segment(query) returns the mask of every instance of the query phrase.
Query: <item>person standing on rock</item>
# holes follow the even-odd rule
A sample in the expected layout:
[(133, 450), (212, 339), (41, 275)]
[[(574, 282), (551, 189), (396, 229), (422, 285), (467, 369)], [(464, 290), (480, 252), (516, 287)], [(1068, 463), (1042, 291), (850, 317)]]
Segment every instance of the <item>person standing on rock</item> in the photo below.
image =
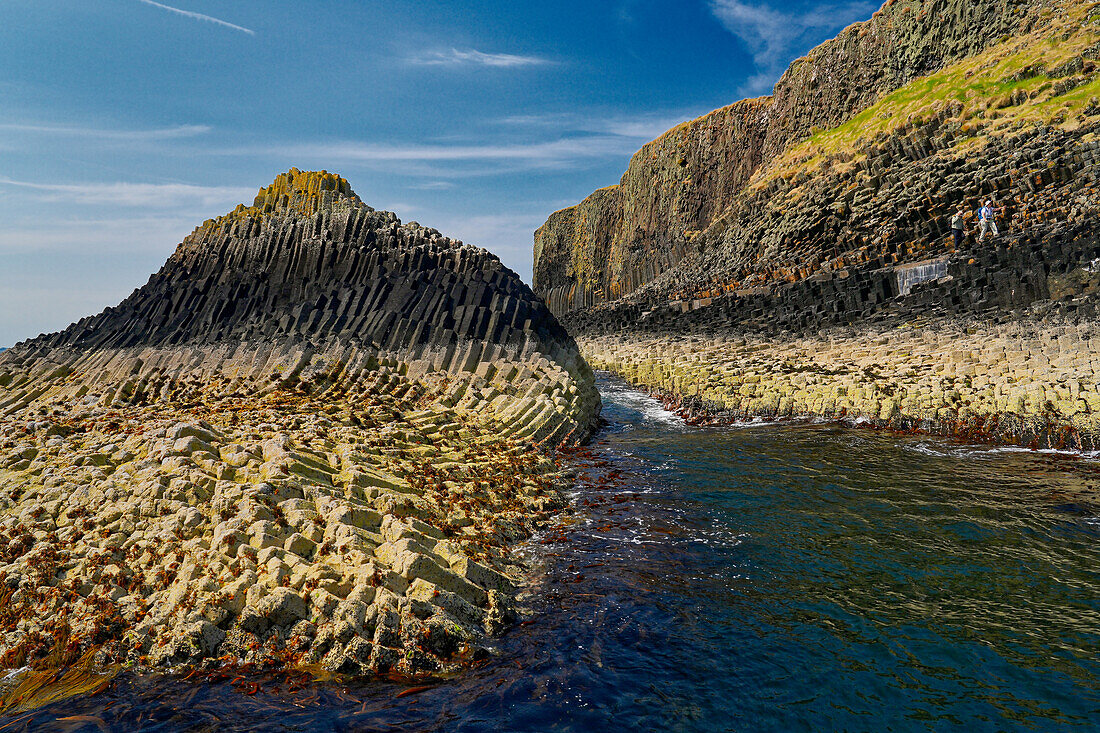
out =
[(999, 232), (995, 220), (996, 210), (994, 209), (992, 200), (987, 200), (984, 205), (979, 211), (980, 232), (979, 243), (983, 241), (989, 232), (995, 237), (999, 237)]
[(953, 237), (954, 247), (957, 251), (961, 246), (963, 241), (965, 225), (965, 212), (961, 204), (956, 213), (951, 220), (951, 226)]

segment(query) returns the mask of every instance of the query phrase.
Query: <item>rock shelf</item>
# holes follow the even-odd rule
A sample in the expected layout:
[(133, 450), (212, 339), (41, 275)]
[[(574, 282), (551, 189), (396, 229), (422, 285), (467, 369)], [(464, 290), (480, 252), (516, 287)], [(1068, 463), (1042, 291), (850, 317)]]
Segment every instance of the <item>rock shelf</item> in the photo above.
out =
[(580, 345), (594, 368), (608, 370), (653, 393), (694, 422), (721, 424), (756, 418), (844, 418), (888, 428), (923, 431), (986, 442), (1012, 443), (1034, 448), (1057, 448), (1100, 451), (1100, 325), (1096, 321), (1037, 314), (1035, 318), (1004, 323), (991, 320), (938, 317), (885, 326), (864, 324), (786, 338), (757, 333), (721, 336), (637, 337), (610, 335), (581, 338)]
[(436, 674), (456, 669), (482, 655), (486, 639), (511, 623), (519, 577), (508, 549), (547, 522), (562, 503), (563, 480), (552, 457), (553, 449), (585, 440), (600, 411), (591, 371), (570, 338), (518, 277), (488, 253), (364, 205), (338, 175), (291, 170), (259, 193), (254, 204), (199, 226), (154, 276), (124, 302), (58, 333), (27, 341), (0, 355), (0, 667), (60, 664), (93, 653), (96, 663), (169, 667), (234, 660), (348, 673)]
[[(1038, 447), (1098, 449), (1097, 294), (1100, 290), (1100, 178), (1100, 16), (1097, 3), (1074, 0), (890, 0), (867, 21), (855, 24), (792, 64), (769, 96), (737, 103), (675, 127), (637, 152), (619, 185), (599, 190), (580, 204), (553, 214), (535, 236), (535, 288), (579, 342), (589, 362), (654, 392), (695, 420), (724, 422), (759, 417), (847, 417), (877, 424)], [(994, 202), (1001, 236), (981, 240), (976, 213), (987, 199)], [(950, 220), (961, 209), (965, 233), (956, 243)], [(982, 27), (998, 29), (994, 36), (975, 37)]]

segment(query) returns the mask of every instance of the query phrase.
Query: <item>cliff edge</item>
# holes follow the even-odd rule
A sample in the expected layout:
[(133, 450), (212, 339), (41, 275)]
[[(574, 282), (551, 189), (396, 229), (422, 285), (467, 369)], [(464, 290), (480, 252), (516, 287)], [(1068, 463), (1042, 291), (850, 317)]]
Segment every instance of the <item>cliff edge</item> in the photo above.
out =
[[(1045, 448), (1100, 449), (1100, 344), (1096, 332), (1100, 286), (1100, 167), (1100, 4), (1076, 0), (951, 2), (898, 0), (793, 64), (770, 98), (744, 101), (675, 128), (637, 153), (621, 183), (555, 215), (535, 234), (536, 289), (576, 337), (588, 361), (652, 390), (696, 420), (823, 417)], [(978, 217), (987, 204), (997, 231)]]
[[(852, 26), (793, 63), (778, 82), (771, 96), (742, 101), (682, 124), (642, 147), (633, 157), (618, 186), (601, 189), (576, 206), (553, 213), (535, 235), (534, 288), (556, 314), (613, 301), (639, 290), (690, 257), (713, 250), (713, 243), (701, 235), (732, 209), (751, 209), (758, 202), (744, 200), (754, 178), (777, 164), (788, 149), (813, 134), (839, 126), (912, 81), (979, 54), (1009, 37), (1025, 35), (1050, 23), (1057, 11), (1048, 0), (890, 0), (868, 20)], [(735, 243), (746, 255), (758, 253), (758, 242), (747, 238)]]

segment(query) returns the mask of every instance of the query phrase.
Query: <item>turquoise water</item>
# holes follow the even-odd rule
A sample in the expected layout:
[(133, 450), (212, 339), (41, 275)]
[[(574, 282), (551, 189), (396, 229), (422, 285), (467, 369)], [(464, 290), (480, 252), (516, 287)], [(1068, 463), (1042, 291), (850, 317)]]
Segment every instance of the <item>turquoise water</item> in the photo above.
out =
[(273, 684), (251, 697), (227, 685), (159, 678), (121, 678), (101, 696), (62, 703), (17, 720), (9, 730), (51, 727), (163, 730), (336, 730), (577, 731), (619, 729), (691, 731), (890, 730), (1092, 730), (1100, 727), (1100, 462), (1067, 456), (1006, 451), (831, 425), (754, 425), (719, 429), (687, 427), (652, 401), (612, 380), (602, 380), (607, 426), (587, 453), (576, 458), (583, 477), (570, 525), (541, 537), (525, 550), (536, 585), (526, 603), (532, 619), (504, 636), (490, 665), (432, 689), (400, 697), (392, 684), (318, 685), (295, 693)]

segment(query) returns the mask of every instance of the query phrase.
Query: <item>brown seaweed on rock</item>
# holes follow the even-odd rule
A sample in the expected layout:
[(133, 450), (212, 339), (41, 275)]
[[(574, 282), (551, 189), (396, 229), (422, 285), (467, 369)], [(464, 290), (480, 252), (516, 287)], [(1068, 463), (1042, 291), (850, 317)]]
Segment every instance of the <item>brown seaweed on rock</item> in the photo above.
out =
[(204, 668), (224, 656), (266, 669), (317, 668), (340, 674), (447, 674), (468, 664), (489, 637), (509, 625), (518, 582), (509, 547), (547, 521), (563, 503), (553, 449), (585, 440), (601, 407), (591, 371), (564, 330), (518, 277), (488, 253), (364, 205), (338, 175), (289, 171), (260, 193), (255, 203), (198, 227), (148, 283), (119, 305), (61, 331), (22, 343), (0, 355), (0, 585), (7, 601), (0, 610), (0, 665), (35, 669), (23, 682), (26, 692), (64, 668), (77, 680), (76, 661), (94, 649), (93, 669), (124, 663), (164, 669)]

